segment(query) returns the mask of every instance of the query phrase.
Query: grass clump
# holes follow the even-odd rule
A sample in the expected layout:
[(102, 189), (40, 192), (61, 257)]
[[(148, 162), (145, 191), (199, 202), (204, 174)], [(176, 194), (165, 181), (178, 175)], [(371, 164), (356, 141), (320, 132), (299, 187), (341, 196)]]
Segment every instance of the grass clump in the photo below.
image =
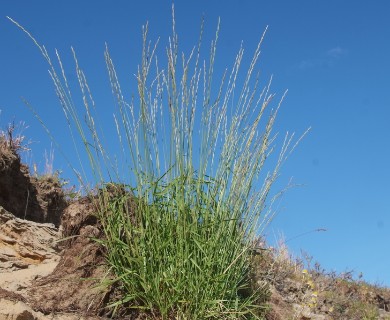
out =
[(162, 70), (156, 55), (157, 42), (153, 47), (147, 39), (148, 26), (143, 27), (143, 52), (137, 75), (138, 99), (129, 102), (124, 98), (114, 64), (106, 47), (105, 58), (112, 90), (117, 108), (115, 119), (118, 140), (125, 170), (119, 169), (116, 159), (107, 152), (93, 114), (95, 105), (85, 76), (72, 49), (83, 102), (86, 111), (85, 124), (81, 121), (68, 84), (59, 54), (57, 58), (60, 68), (58, 72), (44, 47), (22, 28), (38, 46), (50, 67), (50, 73), (67, 119), (78, 132), (90, 161), (90, 167), (102, 189), (99, 214), (106, 237), (102, 244), (106, 247), (107, 260), (125, 293), (112, 307), (125, 305), (129, 308), (144, 310), (152, 317), (184, 319), (234, 319), (261, 318), (266, 305), (258, 303), (266, 288), (262, 286), (257, 290), (250, 282), (251, 247), (254, 239), (272, 216), (266, 204), (271, 188), (278, 176), (281, 165), (295, 146), (292, 142), (294, 135), (286, 135), (273, 169), (263, 173), (266, 160), (272, 151), (275, 137), (272, 130), (281, 101), (271, 110), (267, 110), (274, 96), (269, 92), (271, 81), (262, 89), (255, 70), (264, 33), (241, 80), (241, 66), (245, 50), (240, 48), (230, 71), (225, 71), (218, 86), (214, 87), (213, 75), (219, 31), (219, 25), (207, 61), (201, 61), (203, 24), (198, 44), (187, 56), (179, 54), (178, 38), (173, 18), (173, 31), (166, 50), (167, 63)]

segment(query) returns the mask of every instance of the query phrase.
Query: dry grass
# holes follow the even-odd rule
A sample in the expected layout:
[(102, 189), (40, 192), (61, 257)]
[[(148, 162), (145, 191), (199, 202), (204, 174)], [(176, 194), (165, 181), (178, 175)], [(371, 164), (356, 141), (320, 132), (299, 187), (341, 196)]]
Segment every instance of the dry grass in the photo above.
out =
[(271, 308), (267, 315), (267, 320), (302, 319), (310, 319), (316, 315), (322, 315), (324, 320), (338, 319), (353, 320), (390, 319), (390, 289), (365, 282), (360, 275), (356, 280), (353, 272), (347, 272), (340, 274), (333, 272), (326, 272), (318, 263), (306, 265), (311, 261), (311, 257), (306, 255), (303, 259), (294, 258), (289, 254), (286, 246), (282, 244), (277, 248), (265, 247), (257, 252), (252, 261), (253, 281), (259, 283), (267, 283), (271, 294), (269, 303)]
[(22, 151), (26, 151), (30, 150), (29, 147), (29, 143), (25, 143), (25, 136), (23, 135), (23, 131), (26, 127), (22, 121), (18, 126), (13, 123), (9, 124), (5, 130), (0, 130), (0, 152), (4, 153), (5, 152), (11, 152), (16, 154)]

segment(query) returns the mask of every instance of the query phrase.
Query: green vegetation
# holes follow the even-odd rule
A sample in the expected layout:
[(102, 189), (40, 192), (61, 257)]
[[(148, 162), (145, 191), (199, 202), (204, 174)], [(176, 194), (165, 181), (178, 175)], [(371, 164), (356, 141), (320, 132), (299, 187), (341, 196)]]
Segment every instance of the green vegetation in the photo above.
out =
[[(267, 306), (263, 303), (267, 288), (251, 282), (250, 269), (252, 247), (255, 239), (272, 217), (272, 203), (277, 196), (269, 199), (270, 190), (278, 176), (280, 168), (295, 146), (294, 135), (286, 135), (273, 169), (265, 171), (266, 160), (274, 149), (275, 136), (272, 131), (281, 100), (272, 111), (268, 108), (274, 96), (270, 92), (271, 80), (263, 89), (255, 72), (264, 33), (245, 72), (240, 71), (245, 50), (240, 49), (230, 71), (225, 71), (216, 87), (213, 78), (219, 28), (211, 45), (208, 61), (201, 61), (202, 27), (198, 45), (186, 56), (179, 57), (178, 39), (173, 18), (173, 32), (166, 50), (168, 63), (160, 70), (160, 61), (155, 57), (156, 49), (147, 39), (148, 27), (143, 28), (143, 53), (137, 76), (138, 100), (125, 101), (113, 62), (106, 47), (105, 59), (117, 109), (115, 120), (119, 146), (124, 159), (126, 175), (114, 156), (109, 155), (94, 114), (95, 104), (84, 74), (72, 49), (86, 116), (79, 116), (58, 52), (56, 57), (60, 67), (58, 72), (47, 51), (21, 26), (39, 48), (50, 67), (50, 73), (57, 93), (71, 129), (76, 129), (90, 161), (90, 166), (100, 189), (99, 216), (107, 238), (103, 241), (109, 263), (123, 292), (121, 299), (112, 305), (144, 310), (152, 317), (184, 319), (232, 319), (261, 318)], [(132, 176), (124, 182), (123, 176)]]

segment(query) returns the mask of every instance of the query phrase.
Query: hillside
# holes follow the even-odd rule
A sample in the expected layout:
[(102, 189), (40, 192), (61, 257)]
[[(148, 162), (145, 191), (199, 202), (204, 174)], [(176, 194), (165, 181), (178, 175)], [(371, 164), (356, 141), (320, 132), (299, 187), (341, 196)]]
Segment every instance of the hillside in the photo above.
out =
[[(112, 303), (121, 299), (122, 289), (120, 282), (108, 285), (109, 280), (114, 278), (106, 262), (107, 250), (96, 239), (104, 238), (102, 226), (95, 214), (97, 196), (71, 198), (62, 187), (61, 181), (57, 175), (32, 175), (26, 165), (20, 162), (20, 143), (3, 133), (0, 138), (0, 319), (35, 319), (39, 320), (48, 319), (159, 319), (158, 314), (126, 308), (126, 303), (113, 315), (113, 309), (108, 307)], [(261, 303), (266, 308), (265, 319), (272, 320), (297, 319), (303, 320), (350, 319), (390, 319), (390, 289), (368, 284), (362, 279), (354, 280), (351, 274), (339, 275), (325, 272), (318, 264), (305, 270), (302, 262), (292, 259), (285, 248), (269, 248), (260, 238), (251, 255), (250, 290), (262, 290)]]

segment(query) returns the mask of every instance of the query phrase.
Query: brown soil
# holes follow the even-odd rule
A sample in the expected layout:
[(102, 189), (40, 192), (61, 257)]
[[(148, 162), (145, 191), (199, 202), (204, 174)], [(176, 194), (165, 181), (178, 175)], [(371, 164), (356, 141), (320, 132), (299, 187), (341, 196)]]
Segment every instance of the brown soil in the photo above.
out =
[(17, 217), (37, 222), (52, 223), (58, 227), (60, 224), (60, 218), (63, 211), (67, 204), (65, 199), (63, 190), (59, 181), (55, 176), (41, 177), (39, 178), (30, 176), (28, 167), (21, 163), (18, 153), (3, 146), (0, 149), (0, 206), (12, 213)]
[[(31, 282), (29, 287), (25, 290), (18, 289), (22, 294), (0, 288), (0, 300), (5, 299), (26, 302), (35, 310), (47, 315), (56, 312), (73, 312), (84, 315), (96, 315), (106, 313), (104, 306), (109, 296), (110, 287), (101, 285), (101, 281), (108, 278), (108, 268), (105, 262), (102, 247), (91, 237), (102, 237), (102, 233), (94, 212), (94, 206), (91, 200), (86, 197), (68, 204), (58, 178), (54, 176), (50, 177), (31, 177), (27, 166), (21, 164), (19, 155), (15, 151), (5, 148), (0, 142), (0, 206), (7, 210), (0, 211), (1, 217), (5, 218), (0, 220), (2, 241), (5, 253), (2, 259), (7, 259), (12, 245), (16, 247), (13, 260), (9, 262), (10, 267), (17, 263), (17, 272), (23, 272), (22, 268), (32, 274), (35, 269), (29, 268), (42, 262), (46, 258), (42, 252), (42, 258), (36, 261), (26, 256), (37, 253), (38, 249), (28, 244), (31, 233), (26, 232), (26, 222), (15, 220), (7, 211), (11, 212), (17, 217), (35, 222), (53, 223), (57, 228), (61, 225), (62, 237), (70, 239), (58, 243), (61, 251), (59, 261), (53, 272), (43, 277), (34, 276), (38, 279)], [(19, 269), (20, 259), (16, 261), (18, 257), (23, 259), (23, 265)], [(21, 257), (19, 253), (23, 251), (28, 252), (24, 254), (27, 258)], [(49, 228), (49, 225), (42, 225), (43, 228)], [(43, 247), (39, 247), (39, 252), (43, 251)], [(30, 249), (26, 251), (24, 244)], [(4, 277), (9, 276), (5, 272)]]
[[(14, 287), (5, 282), (7, 287), (14, 288), (16, 292), (1, 288), (2, 283), (0, 280), (0, 299), (25, 302), (35, 311), (47, 315), (52, 314), (75, 313), (87, 318), (104, 318), (112, 316), (112, 309), (107, 309), (107, 304), (120, 297), (121, 293), (119, 287), (106, 284), (114, 277), (110, 273), (104, 255), (104, 248), (95, 239), (102, 239), (104, 235), (96, 215), (97, 197), (83, 197), (68, 203), (57, 177), (30, 177), (28, 166), (22, 165), (18, 153), (2, 147), (0, 142), (0, 246), (16, 246), (13, 260), (5, 262), (14, 276), (21, 277), (21, 284)], [(35, 228), (44, 228), (49, 235), (54, 236), (49, 225), (33, 223), (54, 223), (59, 231), (56, 245), (46, 244), (48, 235), (41, 239), (41, 234), (36, 232), (37, 239), (32, 239)], [(54, 260), (57, 266), (47, 275), (34, 275), (35, 269), (30, 267), (39, 265), (51, 267), (53, 263)], [(117, 319), (142, 319), (138, 315), (127, 311), (123, 308), (117, 310)], [(107, 194), (125, 192), (120, 188), (110, 186)], [(0, 259), (12, 259), (0, 253)], [(28, 258), (37, 256), (39, 252), (43, 259)], [(28, 251), (23, 258), (19, 253), (23, 251)], [(57, 250), (59, 259), (54, 256)], [(7, 211), (12, 212), (19, 220)], [(48, 258), (51, 264), (45, 263)], [(5, 254), (11, 249), (7, 247), (8, 251), (4, 250)], [(25, 249), (25, 244), (29, 250)]]
[(0, 288), (0, 300), (2, 299), (6, 299), (14, 301), (18, 301), (25, 302), (27, 301), (22, 295)]
[(56, 312), (80, 312), (84, 314), (98, 314), (102, 313), (103, 306), (110, 289), (101, 285), (101, 280), (107, 277), (108, 269), (106, 264), (101, 246), (91, 238), (102, 238), (102, 232), (97, 224), (97, 220), (94, 214), (94, 207), (88, 198), (83, 198), (68, 206), (65, 210), (62, 221), (64, 232), (63, 237), (73, 237), (64, 242), (64, 249), (59, 262), (52, 274), (37, 281), (29, 291), (29, 302), (33, 305), (35, 309), (45, 314)]

